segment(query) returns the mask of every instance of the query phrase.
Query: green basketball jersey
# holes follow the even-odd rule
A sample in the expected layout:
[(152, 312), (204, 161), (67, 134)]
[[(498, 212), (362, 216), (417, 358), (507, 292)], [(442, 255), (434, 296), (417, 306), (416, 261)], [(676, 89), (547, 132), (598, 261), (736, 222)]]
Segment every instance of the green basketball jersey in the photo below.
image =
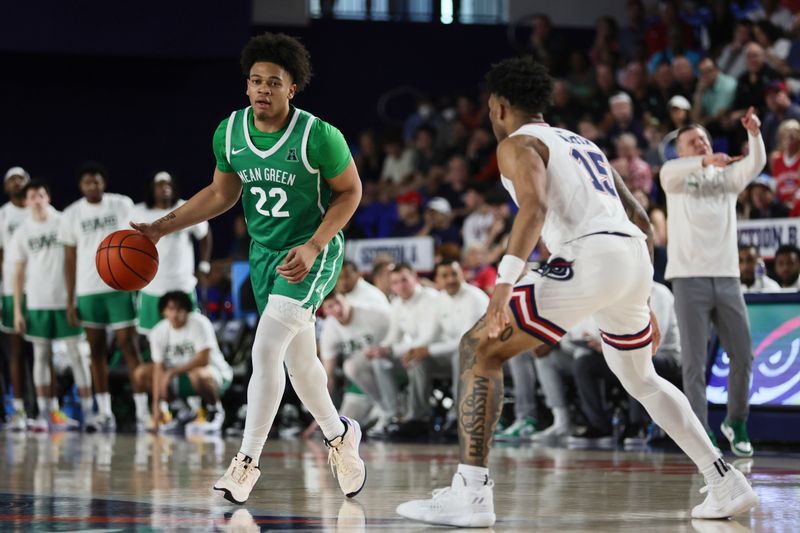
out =
[(332, 192), (326, 180), (338, 176), (350, 162), (351, 156), (345, 140), (339, 130), (308, 113), (292, 106), (289, 113), (289, 122), (282, 130), (272, 133), (261, 132), (255, 128), (251, 107), (235, 111), (218, 127), (214, 137), (214, 149), (218, 168), (225, 172), (235, 172), (243, 184), (242, 203), (249, 234), (253, 240), (270, 249), (285, 250), (306, 242), (318, 228), (330, 202)]

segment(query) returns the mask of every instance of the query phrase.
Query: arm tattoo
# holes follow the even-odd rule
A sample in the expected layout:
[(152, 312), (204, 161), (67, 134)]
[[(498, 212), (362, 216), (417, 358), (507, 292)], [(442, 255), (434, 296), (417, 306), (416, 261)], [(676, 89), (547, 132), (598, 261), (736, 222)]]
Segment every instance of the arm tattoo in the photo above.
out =
[(176, 218), (175, 212), (171, 212), (166, 215), (156, 220), (153, 224), (154, 225), (159, 225), (167, 222)]

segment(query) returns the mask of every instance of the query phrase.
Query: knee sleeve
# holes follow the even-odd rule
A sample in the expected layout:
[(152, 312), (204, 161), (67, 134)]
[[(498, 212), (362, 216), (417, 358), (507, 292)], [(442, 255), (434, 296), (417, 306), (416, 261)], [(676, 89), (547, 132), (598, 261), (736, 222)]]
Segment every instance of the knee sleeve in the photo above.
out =
[(278, 321), (292, 332), (292, 334), (296, 334), (314, 323), (314, 316), (311, 308), (304, 308), (297, 302), (291, 299), (277, 295), (271, 295), (268, 302), (264, 314)]
[(51, 385), (51, 372), (50, 365), (52, 358), (52, 346), (50, 341), (37, 341), (33, 341), (33, 352), (34, 356), (33, 373), (33, 380), (36, 387)]
[(69, 359), (75, 383), (78, 388), (87, 388), (91, 386), (91, 380), (89, 370), (88, 359), (81, 352), (78, 339), (68, 339), (64, 341), (67, 355)]

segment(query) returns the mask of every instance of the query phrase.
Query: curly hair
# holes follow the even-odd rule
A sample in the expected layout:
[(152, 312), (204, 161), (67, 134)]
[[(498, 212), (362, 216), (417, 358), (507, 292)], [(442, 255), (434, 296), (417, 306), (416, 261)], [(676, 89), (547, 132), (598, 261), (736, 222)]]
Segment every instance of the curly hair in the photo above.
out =
[(553, 87), (553, 81), (545, 67), (529, 56), (510, 58), (493, 65), (486, 76), (487, 91), (491, 94), (506, 98), (513, 107), (530, 114), (544, 113), (551, 103)]
[(312, 75), (312, 71), (309, 52), (298, 39), (282, 33), (271, 33), (267, 32), (250, 39), (241, 54), (241, 66), (245, 75), (249, 75), (251, 67), (257, 62), (272, 62), (284, 68), (291, 76), (299, 91), (307, 86)]

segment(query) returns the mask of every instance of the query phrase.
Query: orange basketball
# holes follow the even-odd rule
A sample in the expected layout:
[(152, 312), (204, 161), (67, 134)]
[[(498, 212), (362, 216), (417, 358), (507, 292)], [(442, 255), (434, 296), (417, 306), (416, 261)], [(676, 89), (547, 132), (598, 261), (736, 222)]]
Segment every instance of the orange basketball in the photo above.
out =
[(156, 274), (159, 262), (157, 249), (153, 243), (142, 234), (134, 230), (119, 230), (108, 235), (100, 244), (96, 253), (96, 266), (98, 273), (105, 283), (115, 290), (126, 291), (140, 290), (150, 283)]

